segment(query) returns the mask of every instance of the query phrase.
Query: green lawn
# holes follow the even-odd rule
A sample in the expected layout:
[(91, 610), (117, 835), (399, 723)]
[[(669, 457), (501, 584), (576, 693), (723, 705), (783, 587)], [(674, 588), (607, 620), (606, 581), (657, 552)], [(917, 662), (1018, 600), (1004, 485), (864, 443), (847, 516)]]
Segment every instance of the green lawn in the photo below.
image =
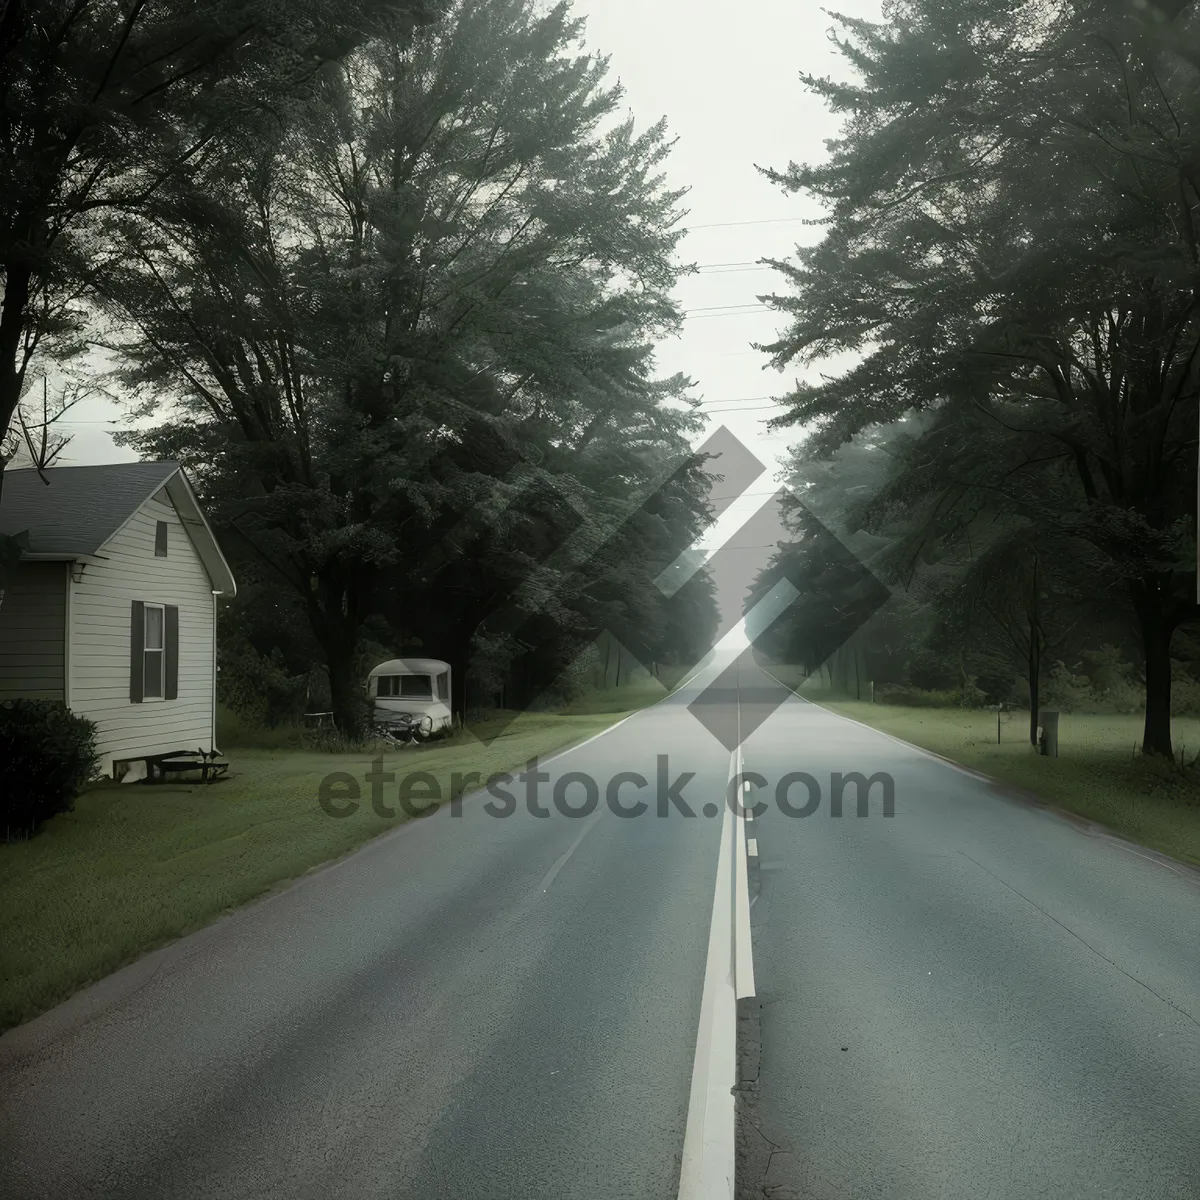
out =
[[(1003, 714), (998, 746), (996, 714), (985, 710), (915, 708), (839, 699), (806, 690), (801, 693), (828, 708), (1033, 793), (1048, 802), (1088, 818), (1132, 840), (1185, 861), (1200, 864), (1200, 768), (1171, 766), (1146, 759), (1136, 749), (1141, 739), (1141, 716), (1061, 714), (1058, 759), (1043, 757), (1028, 742), (1028, 713)], [(1200, 751), (1200, 719), (1176, 718), (1172, 726), (1177, 757), (1192, 762)]]
[[(211, 786), (179, 782), (148, 785), (100, 784), (79, 798), (74, 812), (57, 817), (27, 842), (0, 845), (0, 910), (5, 914), (5, 934), (0, 955), (0, 1030), (24, 1021), (148, 951), (212, 921), (216, 916), (351, 850), (405, 818), (380, 818), (371, 809), (369, 789), (361, 781), (371, 755), (322, 753), (311, 750), (244, 748), (230, 751), (231, 775)], [(448, 799), (452, 772), (478, 771), (482, 777), (523, 765), (533, 755), (544, 757), (607, 728), (624, 714), (661, 698), (664, 687), (649, 683), (588, 698), (561, 714), (522, 714), (487, 746), (467, 735), (421, 748), (390, 749), (385, 756), (386, 770), (431, 772)], [(335, 820), (317, 803), (321, 779), (333, 772), (348, 772), (361, 782), (363, 797), (354, 815)], [(488, 734), (501, 730), (506, 717), (498, 715)], [(396, 786), (388, 785), (394, 808)]]

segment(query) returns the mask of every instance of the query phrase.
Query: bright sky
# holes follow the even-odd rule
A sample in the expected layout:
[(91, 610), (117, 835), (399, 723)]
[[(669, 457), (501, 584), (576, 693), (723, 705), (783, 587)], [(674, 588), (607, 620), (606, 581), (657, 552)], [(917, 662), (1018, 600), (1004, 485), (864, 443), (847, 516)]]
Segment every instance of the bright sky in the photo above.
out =
[[(680, 370), (696, 379), (714, 425), (722, 422), (774, 469), (796, 431), (767, 435), (763, 422), (775, 413), (769, 399), (786, 391), (796, 376), (764, 368), (765, 356), (748, 349), (751, 342), (772, 342), (782, 327), (779, 316), (768, 311), (721, 312), (729, 306), (757, 307), (757, 296), (776, 289), (777, 273), (751, 265), (763, 256), (787, 258), (797, 244), (815, 241), (821, 229), (800, 223), (822, 214), (811, 199), (780, 193), (754, 168), (823, 159), (826, 139), (838, 133), (838, 122), (799, 81), (799, 73), (846, 76), (846, 65), (829, 43), (830, 16), (811, 0), (744, 0), (736, 6), (696, 4), (694, 0), (576, 0), (575, 9), (587, 17), (589, 46), (611, 57), (610, 72), (625, 85), (628, 104), (642, 126), (665, 114), (678, 143), (667, 168), (673, 184), (692, 188), (687, 200), (691, 232), (681, 247), (685, 258), (702, 266), (732, 263), (740, 266), (704, 271), (681, 282), (679, 296), (690, 316), (683, 337), (661, 348), (660, 362), (665, 374)], [(879, 0), (845, 0), (830, 7), (849, 16), (879, 19)], [(743, 514), (767, 497), (747, 497)], [(765, 474), (753, 490), (770, 489)]]
[[(696, 4), (695, 0), (575, 0), (576, 11), (588, 18), (588, 48), (610, 55), (610, 73), (626, 87), (626, 102), (643, 129), (664, 114), (678, 143), (667, 167), (672, 186), (688, 186), (689, 234), (682, 246), (683, 257), (704, 269), (680, 283), (679, 300), (690, 314), (682, 337), (661, 347), (658, 361), (664, 375), (680, 370), (696, 380), (714, 430), (722, 422), (770, 468), (720, 523), (721, 530), (734, 528), (768, 499), (779, 463), (796, 432), (768, 435), (763, 424), (774, 412), (769, 399), (786, 391), (796, 375), (764, 369), (764, 356), (749, 349), (750, 342), (771, 342), (780, 330), (780, 318), (759, 306), (757, 296), (775, 288), (777, 275), (753, 264), (762, 256), (788, 257), (796, 245), (817, 239), (821, 230), (801, 222), (821, 214), (811, 199), (781, 194), (756, 171), (756, 164), (784, 168), (788, 162), (822, 159), (825, 139), (837, 133), (837, 120), (799, 83), (799, 72), (845, 76), (846, 67), (829, 43), (830, 16), (811, 0), (743, 0), (736, 6)], [(108, 431), (120, 408), (97, 398), (75, 409), (74, 440), (62, 462), (98, 462), (135, 457), (114, 445)], [(835, 8), (850, 16), (878, 18), (878, 0), (843, 0)]]
[[(710, 562), (727, 622), (740, 612), (746, 585), (769, 555), (772, 520), (759, 518), (739, 538), (736, 532), (769, 497), (788, 445), (800, 439), (796, 429), (769, 434), (764, 423), (779, 410), (770, 401), (790, 389), (797, 374), (765, 368), (765, 357), (749, 344), (773, 342), (783, 327), (780, 316), (758, 307), (757, 296), (776, 290), (778, 274), (752, 264), (762, 257), (784, 258), (820, 237), (821, 229), (802, 222), (823, 215), (812, 198), (782, 194), (755, 169), (823, 159), (826, 139), (837, 135), (840, 122), (799, 82), (800, 73), (846, 77), (847, 66), (830, 42), (831, 17), (813, 0), (743, 0), (738, 6), (697, 4), (694, 0), (575, 0), (575, 9), (588, 18), (588, 46), (611, 57), (610, 72), (626, 86), (626, 102), (642, 127), (665, 115), (678, 142), (667, 169), (673, 186), (688, 186), (689, 235), (682, 244), (683, 258), (700, 266), (701, 273), (682, 280), (677, 296), (690, 315), (681, 338), (660, 347), (659, 362), (664, 375), (680, 371), (695, 379), (713, 430), (723, 423), (769, 467), (740, 502), (731, 505), (703, 541), (712, 548), (725, 544), (725, 553)], [(840, 0), (832, 9), (852, 17), (879, 20), (879, 0)], [(733, 631), (732, 639), (743, 644), (744, 632)]]

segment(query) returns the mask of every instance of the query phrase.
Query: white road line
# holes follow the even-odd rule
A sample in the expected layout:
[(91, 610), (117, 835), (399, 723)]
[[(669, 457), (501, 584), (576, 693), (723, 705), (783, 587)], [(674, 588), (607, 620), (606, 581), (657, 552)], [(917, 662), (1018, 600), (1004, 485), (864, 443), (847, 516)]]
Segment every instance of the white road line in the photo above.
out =
[(979, 781), (990, 783), (1000, 783), (992, 777), (889, 733), (867, 723), (840, 713), (802, 695), (795, 689), (783, 683), (763, 667), (761, 671), (803, 702), (819, 708), (836, 718), (858, 726), (889, 740), (902, 747), (932, 760)]
[(751, 838), (747, 842), (747, 851), (749, 857), (758, 857), (757, 839)]
[[(747, 837), (744, 817), (735, 817), (736, 837), (734, 896), (734, 916), (735, 987), (737, 1000), (755, 996), (755, 988), (749, 908)], [(740, 745), (730, 767), (740, 775), (745, 772)]]
[[(578, 750), (611, 733), (628, 721), (655, 705), (649, 705), (644, 709), (638, 710), (629, 714), (606, 728), (582, 741), (557, 752), (548, 759), (539, 760), (539, 765), (544, 766), (566, 755)], [(663, 696), (656, 704), (667, 698)]]
[[(889, 733), (869, 724), (844, 715), (800, 694), (761, 666), (763, 672), (803, 702), (819, 708), (831, 715), (879, 735), (902, 747), (978, 781), (1005, 789), (1025, 790), (1019, 786), (986, 774)], [(1185, 878), (1191, 878), (1193, 873), (1163, 857), (1145, 854), (1102, 827), (1065, 809), (1073, 823), (1082, 820), (1087, 827), (1088, 834), (1105, 840), (1121, 849), (1153, 862)], [(1040, 802), (1053, 812), (1057, 806), (1049, 798), (1039, 797)]]
[(736, 1002), (733, 974), (733, 932), (732, 917), (734, 818), (729, 805), (723, 804), (723, 817), (708, 948), (678, 1192), (679, 1200), (732, 1200), (734, 1193), (735, 1150)]
[(558, 874), (579, 847), (584, 839), (598, 821), (602, 813), (602, 809), (597, 809), (586, 821), (583, 828), (567, 850), (554, 864), (543, 878), (538, 887), (539, 892), (546, 892)]

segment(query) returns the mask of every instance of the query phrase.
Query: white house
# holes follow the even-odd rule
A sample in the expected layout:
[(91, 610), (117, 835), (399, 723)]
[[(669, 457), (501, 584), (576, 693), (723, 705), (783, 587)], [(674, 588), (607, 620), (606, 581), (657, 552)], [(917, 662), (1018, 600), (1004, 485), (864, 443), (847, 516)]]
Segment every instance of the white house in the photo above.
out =
[(178, 751), (215, 748), (215, 638), (218, 597), (235, 595), (236, 583), (182, 469), (172, 461), (47, 468), (44, 482), (35, 469), (6, 470), (0, 499), (0, 532), (13, 535), (28, 531), (28, 544), (0, 605), (0, 698), (55, 698), (96, 723), (102, 771), (113, 772), (114, 765)]

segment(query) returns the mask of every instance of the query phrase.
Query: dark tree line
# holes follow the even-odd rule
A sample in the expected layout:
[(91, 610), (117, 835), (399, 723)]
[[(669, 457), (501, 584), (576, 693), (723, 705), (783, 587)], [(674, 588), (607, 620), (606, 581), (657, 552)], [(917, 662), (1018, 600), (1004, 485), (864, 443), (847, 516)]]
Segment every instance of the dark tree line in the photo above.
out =
[(362, 645), (422, 650), (453, 663), (460, 709), (470, 663), (489, 695), (507, 679), (522, 699), (543, 687), (606, 628), (653, 661), (666, 661), (711, 625), (711, 599), (703, 582), (668, 602), (650, 582), (706, 522), (705, 478), (687, 443), (698, 422), (690, 409), (662, 403), (686, 398), (689, 380), (655, 376), (652, 344), (681, 320), (672, 302), (681, 193), (665, 187), (661, 168), (670, 146), (661, 123), (642, 132), (616, 114), (621, 92), (605, 83), (606, 62), (578, 49), (580, 26), (564, 3), (547, 9), (528, 0), (454, 0), (434, 23), (384, 22), (306, 87), (243, 119), (235, 135), (213, 140), (180, 164), (136, 213), (114, 212), (105, 224), (111, 262), (92, 290), (113, 331), (107, 341), (125, 363), (121, 380), (170, 421), (129, 439), (144, 453), (181, 460), (198, 481), (254, 603), (270, 606), (272, 630), (249, 614), (239, 625), (254, 651), (323, 661), (338, 725), (349, 730), (360, 720)]
[[(246, 129), (290, 98), (307, 93), (324, 69), (381, 23), (397, 32), (433, 15), (425, 0), (298, 0), (283, 6), (258, 0), (11, 0), (0, 7), (0, 482), (16, 443), (9, 437), (22, 395), (49, 360), (66, 360), (86, 349), (95, 286), (115, 261), (105, 225), (108, 217), (140, 215), (169, 185), (215, 147), (245, 137)], [(18, 545), (6, 537), (0, 545), (0, 572), (15, 561)]]
[(1134, 7), (1112, 0), (1082, 3), (904, 0), (889, 7), (883, 25), (841, 20), (837, 43), (860, 75), (856, 84), (806, 80), (846, 120), (828, 163), (768, 173), (785, 189), (810, 191), (828, 202), (830, 215), (823, 239), (780, 267), (790, 288), (769, 300), (790, 317), (790, 328), (768, 351), (779, 368), (851, 350), (857, 365), (792, 389), (782, 424), (804, 425), (809, 433), (800, 460), (827, 458), (849, 443), (865, 443), (914, 412), (924, 416), (880, 461), (853, 526), (886, 538), (876, 569), (898, 584), (914, 578), (948, 629), (1002, 596), (1010, 611), (995, 618), (1026, 661), (1036, 719), (1039, 662), (1072, 614), (1123, 611), (1133, 625), (1145, 689), (1145, 752), (1171, 756), (1171, 655), (1177, 632), (1196, 616), (1195, 535), (1198, 382), (1200, 374), (1200, 43), (1194, 5)]

